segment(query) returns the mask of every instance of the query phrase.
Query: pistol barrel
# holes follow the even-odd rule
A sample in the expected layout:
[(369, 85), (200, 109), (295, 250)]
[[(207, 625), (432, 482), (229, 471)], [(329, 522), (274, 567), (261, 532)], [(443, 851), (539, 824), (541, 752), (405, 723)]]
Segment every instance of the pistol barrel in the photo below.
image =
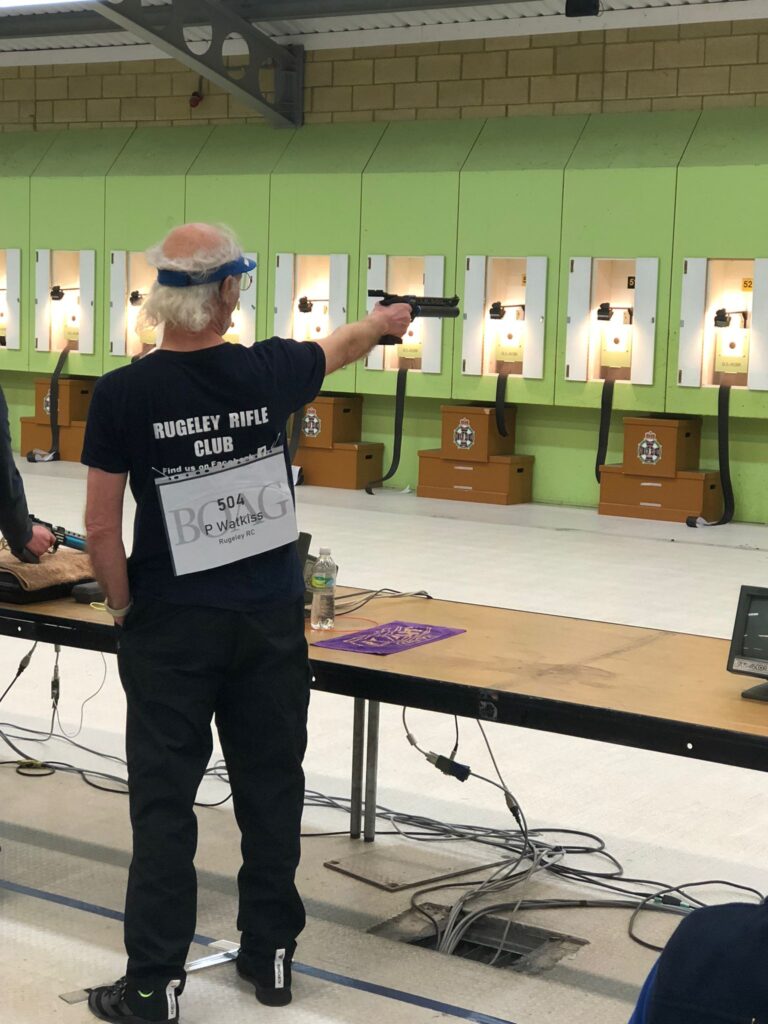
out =
[(416, 315), (423, 318), (455, 318), (459, 316), (460, 312), (457, 307), (450, 305), (439, 305), (421, 306), (419, 303), (418, 311)]

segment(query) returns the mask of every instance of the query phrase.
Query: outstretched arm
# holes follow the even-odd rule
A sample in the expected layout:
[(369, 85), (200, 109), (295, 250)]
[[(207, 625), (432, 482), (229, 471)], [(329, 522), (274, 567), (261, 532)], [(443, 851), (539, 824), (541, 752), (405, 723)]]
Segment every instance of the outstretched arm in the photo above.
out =
[(366, 356), (378, 343), (382, 336), (389, 334), (402, 337), (411, 322), (411, 307), (403, 302), (389, 306), (377, 305), (365, 319), (338, 328), (319, 343), (325, 349), (326, 361), (326, 375)]

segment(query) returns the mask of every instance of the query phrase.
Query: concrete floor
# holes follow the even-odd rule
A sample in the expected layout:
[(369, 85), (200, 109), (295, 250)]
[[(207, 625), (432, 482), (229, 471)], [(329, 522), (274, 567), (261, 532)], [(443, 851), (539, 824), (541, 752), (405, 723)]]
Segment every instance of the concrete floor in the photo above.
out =
[[(693, 531), (681, 526), (599, 518), (593, 511), (530, 506), (508, 509), (429, 501), (389, 492), (376, 497), (306, 488), (299, 492), (300, 525), (334, 550), (343, 584), (422, 589), (441, 597), (723, 637), (730, 635), (739, 585), (764, 581), (768, 567), (768, 529), (749, 526)], [(535, 977), (441, 957), (368, 934), (368, 930), (407, 908), (409, 893), (389, 894), (328, 870), (323, 863), (358, 853), (428, 863), (436, 851), (387, 836), (366, 849), (343, 838), (306, 838), (299, 881), (309, 912), (291, 1010), (265, 1011), (225, 965), (192, 976), (181, 1005), (184, 1020), (194, 1024), (280, 1019), (301, 1022), (349, 1022), (376, 1017), (391, 1023), (466, 1020), (479, 1022), (624, 1024), (653, 955), (628, 941), (623, 910), (533, 911), (526, 919), (589, 940), (574, 957)], [(120, 920), (129, 846), (126, 800), (90, 789), (73, 776), (23, 780), (9, 766), (0, 770), (0, 1011), (3, 1022), (38, 1024), (41, 1017), (76, 1024), (90, 1019), (84, 1005), (62, 1003), (58, 995), (117, 977), (123, 970)], [(764, 837), (768, 820), (765, 779), (757, 773), (514, 728), (487, 728), (501, 767), (533, 826), (555, 825), (599, 832), (630, 875), (676, 883), (719, 877), (768, 889)], [(493, 825), (512, 824), (498, 792), (475, 781), (462, 784), (440, 776), (405, 743), (397, 709), (383, 706), (380, 802), (388, 807), (448, 820)], [(200, 939), (236, 940), (234, 876), (238, 865), (238, 837), (229, 805), (200, 811)], [(309, 788), (333, 795), (348, 793), (351, 704), (341, 697), (313, 695), (307, 770)], [(84, 471), (72, 465), (22, 465), (32, 510), (77, 529), (82, 520)], [(32, 665), (0, 709), (2, 722), (48, 729), (53, 651), (38, 647)], [(113, 658), (108, 658), (105, 688), (87, 706), (80, 743), (120, 756), (123, 702)], [(63, 725), (70, 732), (78, 726), (81, 703), (102, 680), (103, 660), (95, 654), (64, 649), (61, 660)], [(453, 720), (413, 711), (408, 724), (427, 748), (448, 752), (453, 740)], [(19, 743), (29, 753), (107, 770), (103, 761), (56, 740)], [(463, 721), (460, 758), (484, 775), (492, 770), (476, 725)], [(312, 807), (305, 812), (305, 833), (345, 828), (344, 814)], [(10, 678), (28, 644), (0, 637), (0, 678)], [(653, 916), (640, 922), (643, 936), (663, 941), (676, 920)], [(576, 887), (538, 878), (530, 893), (572, 895)], [(213, 801), (227, 794), (221, 782), (205, 782), (200, 799)], [(479, 864), (483, 855), (466, 848), (449, 854)], [(206, 955), (204, 945), (194, 946), (191, 957)], [(730, 898), (723, 890), (713, 890), (712, 899)]]

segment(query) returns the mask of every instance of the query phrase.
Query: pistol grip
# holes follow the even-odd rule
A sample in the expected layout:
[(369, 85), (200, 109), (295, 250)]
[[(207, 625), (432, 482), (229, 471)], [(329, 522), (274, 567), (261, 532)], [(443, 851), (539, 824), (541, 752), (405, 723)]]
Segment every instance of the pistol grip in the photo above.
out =
[(381, 337), (379, 341), (379, 345), (393, 345), (402, 344), (403, 338), (388, 334)]

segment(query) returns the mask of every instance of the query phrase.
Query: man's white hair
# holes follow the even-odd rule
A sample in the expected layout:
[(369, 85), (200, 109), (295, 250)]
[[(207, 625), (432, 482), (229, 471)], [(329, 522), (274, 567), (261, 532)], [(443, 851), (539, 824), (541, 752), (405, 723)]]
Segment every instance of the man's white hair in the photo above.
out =
[[(161, 285), (154, 282), (138, 316), (140, 326), (155, 327), (162, 323), (168, 324), (193, 333), (199, 333), (209, 326), (214, 315), (221, 281), (185, 287), (173, 287)], [(180, 258), (169, 258), (164, 251), (165, 240), (146, 251), (147, 262), (155, 268), (179, 271), (194, 274), (206, 272), (239, 258), (243, 252), (233, 231), (222, 225), (199, 225), (208, 230), (215, 240), (210, 244), (199, 248), (190, 255)]]

